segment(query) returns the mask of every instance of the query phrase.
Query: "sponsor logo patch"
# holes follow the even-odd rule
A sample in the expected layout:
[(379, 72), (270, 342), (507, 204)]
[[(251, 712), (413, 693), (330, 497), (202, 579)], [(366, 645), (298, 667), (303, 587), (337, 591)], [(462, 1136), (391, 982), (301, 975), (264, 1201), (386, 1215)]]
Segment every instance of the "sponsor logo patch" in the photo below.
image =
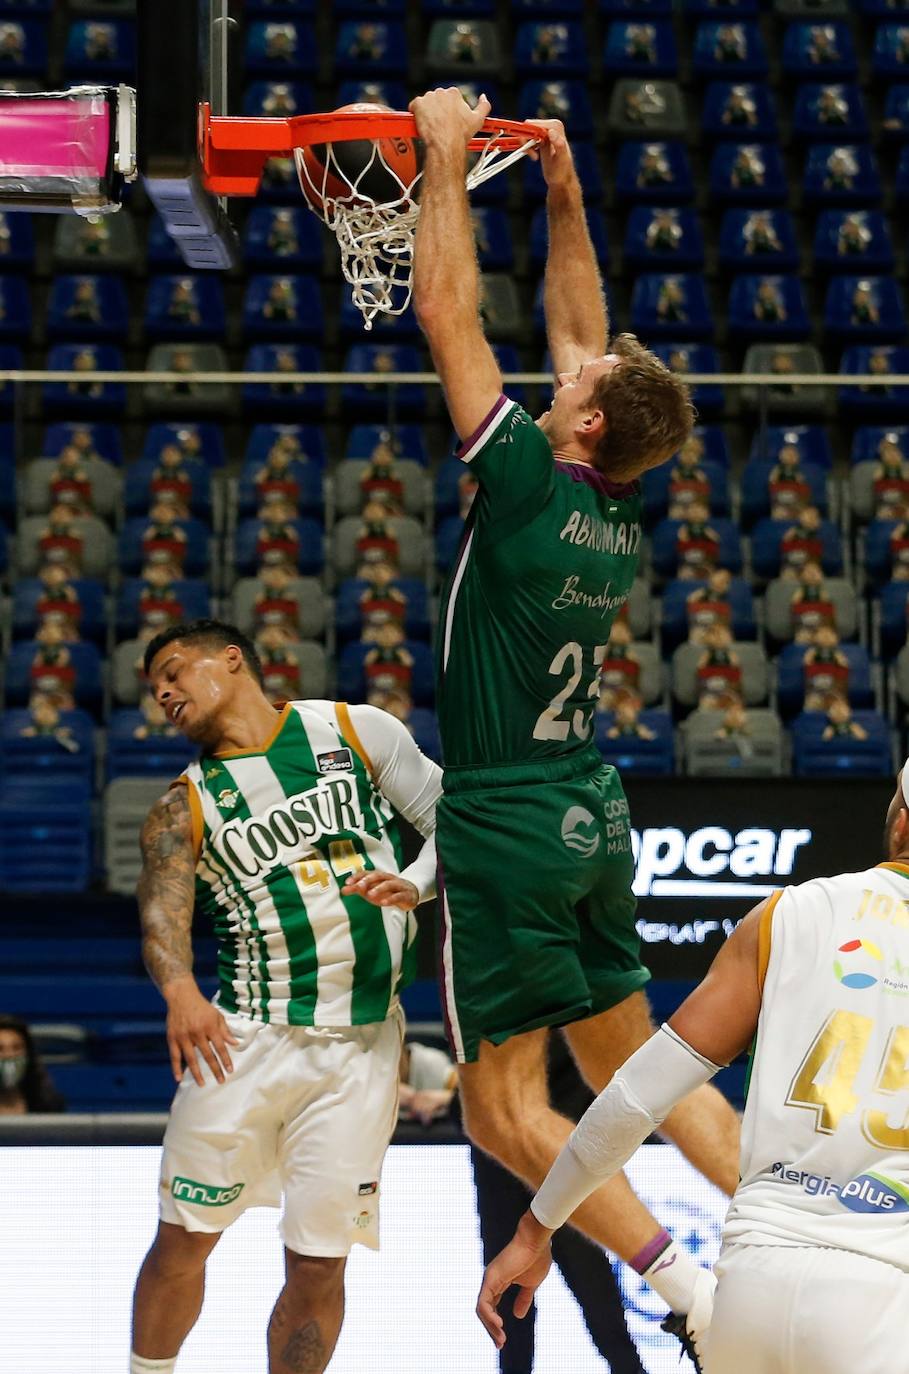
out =
[(336, 750), (317, 755), (317, 765), (320, 772), (325, 773), (335, 773), (343, 771), (353, 771), (354, 766), (351, 752), (349, 748), (343, 748)]
[(371, 1182), (361, 1183), (358, 1188), (358, 1196), (368, 1196), (373, 1195), (377, 1192), (378, 1184), (377, 1180)]
[(203, 1206), (224, 1206), (235, 1201), (239, 1196), (245, 1185), (240, 1183), (223, 1187), (212, 1186), (180, 1176), (175, 1176), (171, 1185), (171, 1193), (175, 1200)]
[(596, 851), (600, 842), (600, 835), (597, 830), (594, 816), (583, 807), (571, 807), (564, 816), (561, 827), (561, 836), (566, 847), (586, 857), (591, 857)]

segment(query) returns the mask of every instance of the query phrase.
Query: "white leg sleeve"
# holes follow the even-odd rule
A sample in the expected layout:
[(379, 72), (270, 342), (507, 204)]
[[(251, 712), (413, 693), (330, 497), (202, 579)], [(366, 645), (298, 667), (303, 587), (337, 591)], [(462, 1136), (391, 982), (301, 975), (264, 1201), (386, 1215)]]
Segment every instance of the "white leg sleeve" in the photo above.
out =
[(630, 1057), (582, 1117), (530, 1205), (540, 1223), (550, 1229), (558, 1229), (599, 1185), (618, 1171), (651, 1132), (658, 1127), (678, 1101), (711, 1079), (720, 1067), (703, 1057), (664, 1024), (656, 1034)]

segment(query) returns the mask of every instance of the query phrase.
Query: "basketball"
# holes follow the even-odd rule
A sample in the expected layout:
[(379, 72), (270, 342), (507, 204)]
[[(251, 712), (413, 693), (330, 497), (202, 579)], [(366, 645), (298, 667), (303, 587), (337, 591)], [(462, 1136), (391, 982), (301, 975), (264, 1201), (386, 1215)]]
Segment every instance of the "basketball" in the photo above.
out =
[[(302, 189), (311, 207), (321, 215), (336, 201), (352, 204), (369, 202), (382, 203), (399, 200), (422, 169), (422, 146), (419, 140), (408, 136), (375, 139), (367, 138), (310, 145), (298, 151), (298, 171)], [(353, 103), (342, 107), (334, 113), (355, 112), (389, 112), (389, 107), (368, 103)]]

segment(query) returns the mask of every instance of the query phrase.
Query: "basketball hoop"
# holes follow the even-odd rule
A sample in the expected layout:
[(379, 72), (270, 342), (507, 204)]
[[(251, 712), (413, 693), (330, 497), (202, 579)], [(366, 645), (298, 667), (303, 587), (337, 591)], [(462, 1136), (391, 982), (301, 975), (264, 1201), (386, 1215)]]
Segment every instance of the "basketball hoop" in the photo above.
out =
[[(340, 249), (342, 270), (368, 331), (376, 315), (397, 316), (408, 308), (412, 291), (414, 233), (419, 215), (417, 189), (422, 173), (421, 151), (413, 115), (357, 105), (328, 114), (297, 116), (285, 119), (216, 117), (203, 105), (200, 114), (200, 148), (207, 190), (219, 195), (255, 195), (268, 158), (293, 156), (306, 202), (336, 236)], [(465, 177), (468, 192), (516, 162), (547, 138), (546, 130), (528, 123), (488, 118), (467, 146), (476, 155)]]

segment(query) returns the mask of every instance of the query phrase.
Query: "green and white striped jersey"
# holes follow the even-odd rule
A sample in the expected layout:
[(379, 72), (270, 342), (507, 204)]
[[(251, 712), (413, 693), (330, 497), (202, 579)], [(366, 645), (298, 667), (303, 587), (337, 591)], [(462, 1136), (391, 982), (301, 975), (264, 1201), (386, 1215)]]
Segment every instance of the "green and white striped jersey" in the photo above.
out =
[[(196, 907), (211, 918), (218, 941), (219, 1006), (257, 1020), (296, 1025), (352, 1026), (382, 1021), (396, 1008), (398, 991), (412, 975), (410, 954), (417, 930), (413, 914), (393, 907), (379, 907), (341, 892), (348, 875), (370, 868), (400, 873), (402, 857), (397, 811), (407, 815), (425, 836), (433, 835), (435, 802), (440, 792), (440, 770), (420, 753), (403, 725), (375, 708), (355, 706), (356, 726), (347, 707), (327, 701), (289, 702), (282, 711), (273, 736), (261, 750), (202, 757), (186, 770), (197, 858)], [(434, 844), (430, 838), (419, 859), (407, 872), (424, 896), (431, 895)]]

